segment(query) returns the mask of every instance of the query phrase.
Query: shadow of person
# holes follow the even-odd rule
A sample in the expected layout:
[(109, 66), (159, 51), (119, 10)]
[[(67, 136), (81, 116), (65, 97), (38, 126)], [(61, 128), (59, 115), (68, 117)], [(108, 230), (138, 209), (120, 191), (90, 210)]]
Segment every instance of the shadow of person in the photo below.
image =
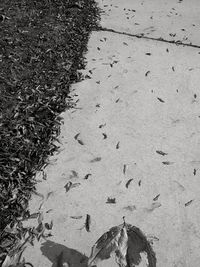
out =
[(51, 241), (47, 241), (43, 243), (42, 242), (41, 248), (42, 254), (49, 259), (52, 263), (52, 267), (64, 267), (62, 266), (71, 267), (86, 267), (87, 265), (88, 257), (84, 255), (78, 251), (74, 249), (69, 248), (63, 245)]

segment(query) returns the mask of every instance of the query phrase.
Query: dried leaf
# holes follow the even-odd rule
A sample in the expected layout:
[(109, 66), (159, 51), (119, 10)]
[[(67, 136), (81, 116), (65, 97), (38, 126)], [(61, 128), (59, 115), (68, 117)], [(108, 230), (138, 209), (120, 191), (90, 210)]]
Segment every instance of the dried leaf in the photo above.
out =
[(49, 223), (45, 223), (44, 225), (47, 230), (52, 230), (53, 226), (53, 222), (52, 219), (49, 225)]
[(116, 254), (116, 258), (118, 263), (125, 263), (124, 267), (125, 265), (126, 267), (126, 261), (125, 257), (127, 248), (127, 242), (128, 240), (126, 228), (124, 224), (114, 227), (112, 227), (109, 231), (105, 233), (100, 237), (92, 248), (90, 257), (89, 258), (88, 263), (88, 267), (90, 267), (96, 264), (100, 261), (104, 260), (109, 259), (111, 255), (115, 252)]
[(166, 102), (162, 99), (158, 97), (157, 98), (161, 103), (165, 103)]
[(85, 175), (85, 177), (83, 178), (87, 180), (89, 177), (90, 176), (93, 174), (89, 173)]
[(164, 152), (159, 150), (156, 150), (156, 153), (161, 155), (164, 156), (168, 154)]
[(79, 215), (81, 216), (70, 216), (70, 218), (75, 219), (80, 219), (84, 216)]
[(84, 143), (81, 139), (77, 139), (78, 143), (82, 145), (84, 145)]
[(157, 201), (160, 195), (159, 193), (157, 196), (153, 198), (153, 201)]
[(92, 217), (88, 214), (86, 215), (85, 228), (87, 232), (90, 232), (91, 218)]
[(106, 123), (99, 125), (99, 127), (100, 129), (106, 126)]
[(174, 162), (166, 161), (161, 162), (165, 165), (170, 165), (174, 164)]
[(74, 136), (75, 141), (76, 139), (78, 143), (82, 145), (84, 145), (83, 141), (77, 137), (81, 136), (80, 135), (80, 133), (79, 133)]
[(116, 146), (116, 149), (119, 149), (120, 142), (118, 142)]
[(103, 139), (107, 139), (107, 134), (103, 133), (102, 132), (103, 138)]
[(72, 182), (70, 181), (64, 186), (66, 190), (67, 193), (69, 191), (72, 185)]
[(127, 189), (130, 184), (132, 180), (133, 182), (133, 179), (129, 179), (126, 184), (126, 187)]
[(185, 202), (185, 207), (189, 206), (194, 200), (192, 200), (188, 201), (186, 204)]
[(123, 166), (123, 174), (125, 174), (127, 169), (127, 165), (125, 163)]
[(127, 265), (126, 257), (128, 245), (128, 237), (127, 233), (126, 224), (124, 224), (124, 226), (122, 230), (121, 231), (120, 236), (118, 242), (118, 247), (116, 251), (115, 252), (116, 257), (115, 259), (119, 266), (120, 267), (126, 267)]
[(150, 72), (151, 71), (147, 71), (145, 74), (146, 78)]
[(101, 157), (97, 157), (95, 158), (89, 162), (93, 163), (96, 162), (101, 161)]
[(106, 202), (106, 203), (111, 204), (115, 204), (116, 202), (116, 198), (109, 198), (109, 196)]
[(75, 135), (74, 138), (76, 140), (77, 140), (79, 135), (81, 134), (79, 133)]

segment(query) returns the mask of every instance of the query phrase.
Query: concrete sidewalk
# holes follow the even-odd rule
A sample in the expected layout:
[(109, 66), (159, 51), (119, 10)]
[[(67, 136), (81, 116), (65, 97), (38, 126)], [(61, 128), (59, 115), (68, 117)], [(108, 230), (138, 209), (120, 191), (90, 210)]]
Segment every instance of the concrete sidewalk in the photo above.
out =
[[(90, 78), (72, 86), (72, 95), (77, 101), (77, 108), (66, 111), (63, 115), (64, 121), (60, 137), (62, 143), (61, 152), (52, 159), (53, 164), (46, 167), (47, 180), (38, 184), (38, 191), (45, 196), (52, 192), (43, 207), (46, 221), (54, 220), (53, 235), (48, 241), (27, 250), (25, 254), (27, 260), (32, 262), (35, 267), (55, 267), (57, 257), (63, 250), (64, 266), (77, 267), (85, 266), (80, 260), (89, 255), (92, 246), (99, 237), (111, 227), (122, 223), (122, 217), (126, 216), (126, 221), (140, 228), (153, 242), (153, 246), (156, 253), (158, 267), (197, 267), (200, 261), (200, 169), (200, 57), (200, 48), (191, 45), (200, 46), (199, 27), (200, 2), (196, 0), (171, 1), (157, 0), (99, 0), (99, 5), (103, 9), (101, 27), (116, 31), (93, 31), (88, 46), (87, 67), (84, 73)], [(91, 231), (87, 232), (83, 227), (87, 213), (91, 216)], [(34, 210), (39, 206), (41, 199), (34, 196), (29, 206)], [(150, 39), (151, 38), (182, 42), (190, 46), (178, 45)], [(113, 259), (103, 262), (97, 266), (112, 267), (117, 266)], [(78, 185), (67, 192), (65, 186), (70, 181)], [(111, 204), (106, 203), (108, 198), (115, 198), (117, 203)], [(126, 34), (143, 35), (150, 38), (136, 38)], [(145, 257), (139, 266), (147, 266)], [(127, 188), (127, 182), (133, 179)]]

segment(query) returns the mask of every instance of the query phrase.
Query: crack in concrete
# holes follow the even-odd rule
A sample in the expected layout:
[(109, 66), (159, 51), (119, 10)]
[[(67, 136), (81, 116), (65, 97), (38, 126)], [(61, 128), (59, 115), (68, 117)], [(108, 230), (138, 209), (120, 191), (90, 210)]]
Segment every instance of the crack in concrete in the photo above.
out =
[(144, 34), (133, 34), (125, 32), (118, 31), (113, 29), (101, 27), (97, 27), (99, 28), (95, 28), (94, 30), (99, 31), (105, 31), (114, 33), (128, 36), (136, 38), (143, 39), (151, 40), (161, 42), (172, 44), (174, 44), (178, 46), (184, 46), (196, 48), (200, 48), (200, 45), (196, 45), (191, 43), (184, 43), (178, 40), (179, 41), (169, 40), (164, 39), (161, 37), (157, 38), (153, 37), (144, 36)]

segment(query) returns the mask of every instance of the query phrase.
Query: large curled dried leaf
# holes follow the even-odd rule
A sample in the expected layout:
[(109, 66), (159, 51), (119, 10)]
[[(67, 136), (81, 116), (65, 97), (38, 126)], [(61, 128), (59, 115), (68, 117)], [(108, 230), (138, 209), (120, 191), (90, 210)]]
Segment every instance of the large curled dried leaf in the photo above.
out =
[(115, 251), (116, 255), (116, 262), (118, 263), (119, 267), (126, 267), (127, 263), (126, 261), (126, 257), (128, 245), (128, 238), (126, 226), (125, 224), (120, 233), (120, 234), (118, 242), (118, 249)]
[(88, 267), (92, 267), (100, 261), (105, 260), (110, 258), (111, 254), (116, 253), (116, 260), (120, 266), (126, 266), (126, 261), (125, 257), (127, 248), (127, 243), (128, 239), (125, 224), (123, 224), (118, 226), (112, 227), (109, 231), (105, 233), (100, 237), (92, 248), (91, 254), (88, 261)]
[(135, 267), (135, 265), (139, 265), (140, 261), (141, 263), (141, 258), (140, 253), (142, 252), (146, 252), (148, 261), (148, 267), (156, 267), (156, 257), (155, 253), (152, 248), (150, 243), (147, 239), (146, 237), (140, 229), (136, 227), (129, 224), (127, 225), (128, 241), (128, 246), (126, 258), (127, 262), (127, 266), (125, 267)]

